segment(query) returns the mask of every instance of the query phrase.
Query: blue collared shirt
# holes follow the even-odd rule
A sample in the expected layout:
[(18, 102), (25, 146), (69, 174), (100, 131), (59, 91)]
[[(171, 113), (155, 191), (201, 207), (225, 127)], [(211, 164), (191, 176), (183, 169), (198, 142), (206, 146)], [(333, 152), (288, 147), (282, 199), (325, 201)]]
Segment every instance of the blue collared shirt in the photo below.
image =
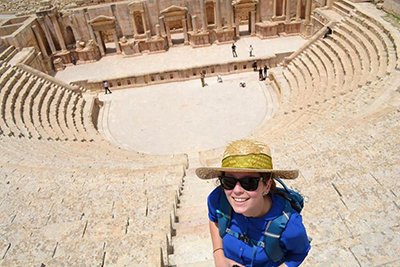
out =
[[(282, 234), (280, 240), (280, 245), (285, 255), (285, 264), (290, 267), (299, 266), (306, 256), (311, 248), (301, 216), (294, 209), (285, 229)], [(231, 224), (229, 228), (234, 231), (255, 240), (263, 240), (264, 231), (269, 220), (272, 220), (281, 215), (284, 209), (284, 199), (278, 195), (272, 194), (272, 204), (271, 208), (267, 214), (259, 218), (247, 217), (241, 214), (237, 214), (233, 210)], [(246, 266), (250, 266), (253, 253), (253, 246), (248, 244), (228, 234), (223, 237), (223, 248), (226, 257), (231, 259)], [(209, 219), (213, 222), (218, 222), (216, 209), (219, 209), (219, 201), (221, 193), (224, 193), (222, 187), (218, 187), (212, 191), (208, 197), (208, 210)], [(263, 248), (258, 247), (252, 267), (271, 267), (278, 266), (282, 263), (276, 263), (269, 260), (267, 255)]]

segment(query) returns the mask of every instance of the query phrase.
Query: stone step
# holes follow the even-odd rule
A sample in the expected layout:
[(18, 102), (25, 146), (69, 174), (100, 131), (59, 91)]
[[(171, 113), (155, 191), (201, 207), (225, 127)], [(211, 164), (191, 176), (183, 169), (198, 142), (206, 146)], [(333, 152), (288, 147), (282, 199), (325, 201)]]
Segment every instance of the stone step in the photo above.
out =
[[(213, 259), (212, 252), (212, 247), (211, 240), (207, 239), (201, 239), (197, 240), (174, 245), (174, 254), (169, 255), (169, 259), (170, 265), (181, 265), (186, 266), (186, 264), (189, 264), (204, 261), (208, 261)], [(192, 253), (195, 251), (197, 253)]]

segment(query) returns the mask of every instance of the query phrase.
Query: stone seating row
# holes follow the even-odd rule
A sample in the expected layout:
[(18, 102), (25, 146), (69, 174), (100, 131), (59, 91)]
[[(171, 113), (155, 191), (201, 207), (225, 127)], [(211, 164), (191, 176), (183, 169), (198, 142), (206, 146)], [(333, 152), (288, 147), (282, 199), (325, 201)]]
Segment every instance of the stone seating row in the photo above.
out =
[(123, 168), (134, 169), (166, 166), (178, 164), (185, 168), (187, 164), (187, 155), (160, 156), (147, 155), (119, 149), (112, 145), (106, 142), (74, 143), (76, 142), (51, 142), (44, 140), (21, 139), (1, 137), (0, 140), (1, 145), (0, 150), (0, 160), (18, 166), (18, 164), (31, 165), (44, 168), (54, 168), (54, 165), (61, 169), (76, 168), (91, 168), (95, 169), (102, 168), (116, 169)]
[(18, 50), (12, 45), (10, 46), (5, 46), (1, 49), (0, 56), (0, 61), (4, 61), (9, 62), (18, 52)]
[[(84, 112), (87, 100), (79, 94), (28, 73), (15, 67), (4, 67), (0, 82), (4, 88), (1, 92), (2, 108), (2, 118), (4, 123), (1, 131), (6, 135), (18, 137), (23, 137), (52, 140), (69, 140), (90, 141), (99, 136), (94, 129), (93, 124), (89, 121), (84, 121), (84, 117), (87, 116)], [(89, 130), (93, 136), (88, 135)]]
[[(167, 255), (170, 251), (171, 217), (184, 173), (181, 166), (174, 166), (152, 170), (97, 170), (72, 170), (64, 171), (37, 168), (34, 172), (30, 169), (16, 168), (2, 164), (1, 172), (5, 181), (1, 183), (0, 194), (2, 201), (0, 208), (5, 216), (1, 218), (0, 228), (1, 234), (0, 250), (4, 252), (4, 257), (0, 260), (1, 264), (43, 264), (47, 265), (51, 263), (75, 265), (84, 259), (81, 254), (88, 250), (87, 261), (100, 264), (101, 260), (90, 258), (98, 252), (91, 246), (95, 246), (108, 255), (105, 260), (111, 264), (120, 263), (118, 256), (125, 257), (126, 264), (137, 266), (161, 266), (161, 261), (167, 262)], [(160, 253), (162, 247), (162, 258)]]

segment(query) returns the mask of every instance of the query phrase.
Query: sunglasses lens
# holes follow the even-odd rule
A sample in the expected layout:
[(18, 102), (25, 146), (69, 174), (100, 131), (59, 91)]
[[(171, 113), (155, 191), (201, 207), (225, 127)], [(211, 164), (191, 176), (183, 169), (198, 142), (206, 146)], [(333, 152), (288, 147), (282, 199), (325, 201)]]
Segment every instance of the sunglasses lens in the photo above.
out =
[(244, 189), (248, 191), (253, 191), (257, 190), (258, 186), (259, 178), (251, 177), (247, 177), (239, 180), (242, 187)]
[(231, 190), (235, 187), (237, 180), (235, 178), (227, 177), (223, 177), (220, 179), (222, 186), (225, 187), (223, 188), (227, 190)]

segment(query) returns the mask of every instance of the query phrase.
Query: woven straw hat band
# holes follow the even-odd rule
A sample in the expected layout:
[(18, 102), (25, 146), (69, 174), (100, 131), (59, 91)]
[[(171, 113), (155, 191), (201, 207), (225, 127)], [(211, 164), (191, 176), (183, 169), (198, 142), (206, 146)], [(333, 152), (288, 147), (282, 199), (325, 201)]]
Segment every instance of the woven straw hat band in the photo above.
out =
[(248, 154), (246, 155), (239, 155), (229, 156), (223, 159), (222, 162), (222, 167), (227, 168), (241, 168), (262, 169), (273, 169), (272, 159), (269, 155), (263, 154)]

